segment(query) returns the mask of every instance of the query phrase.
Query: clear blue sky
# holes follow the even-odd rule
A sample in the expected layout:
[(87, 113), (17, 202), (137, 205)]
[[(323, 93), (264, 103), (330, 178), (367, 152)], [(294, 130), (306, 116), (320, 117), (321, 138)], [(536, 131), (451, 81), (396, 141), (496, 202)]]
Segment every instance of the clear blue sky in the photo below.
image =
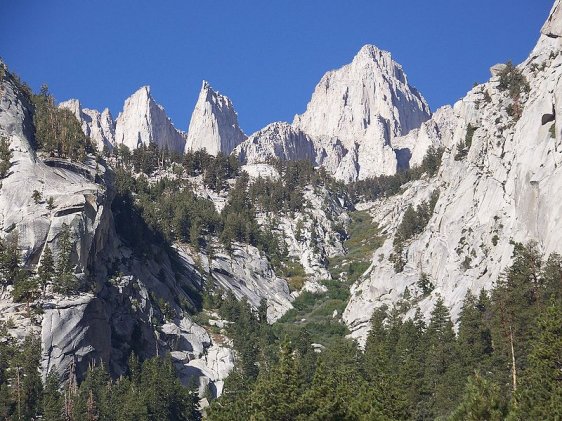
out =
[(85, 107), (101, 109), (108, 106), (116, 118), (125, 98), (142, 85), (151, 84), (153, 96), (166, 110), (177, 128), (186, 130), (203, 79), (209, 80), (213, 87), (232, 98), (242, 127), (248, 134), (273, 121), (289, 120), (304, 110), (316, 84), (325, 72), (349, 62), (362, 45), (369, 43), (390, 51), (404, 67), (411, 83), (421, 91), (433, 109), (461, 98), (474, 82), (489, 79), (488, 67), (510, 59), (518, 63), (526, 58), (536, 41), (554, 0), (197, 0), (128, 0), (0, 0), (0, 57), (35, 89), (46, 82), (58, 101), (78, 97)]

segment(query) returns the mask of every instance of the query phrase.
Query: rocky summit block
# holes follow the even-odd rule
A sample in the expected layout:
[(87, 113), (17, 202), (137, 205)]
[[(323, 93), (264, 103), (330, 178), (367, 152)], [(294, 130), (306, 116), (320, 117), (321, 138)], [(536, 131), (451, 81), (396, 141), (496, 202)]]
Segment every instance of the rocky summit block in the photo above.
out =
[(304, 113), (295, 117), (291, 127), (286, 123), (274, 123), (252, 135), (235, 150), (245, 163), (263, 162), (269, 157), (274, 156), (283, 159), (307, 159), (326, 168), (340, 180), (351, 181), (383, 174), (394, 174), (398, 167), (397, 152), (394, 147), (393, 140), (419, 127), (432, 116), (426, 101), (416, 89), (410, 85), (401, 66), (393, 60), (390, 54), (371, 45), (366, 45), (357, 54), (351, 63), (325, 74), (318, 84)]
[(176, 129), (166, 114), (162, 106), (156, 103), (150, 92), (150, 87), (144, 86), (139, 89), (130, 97), (125, 101), (123, 110), (117, 118), (115, 132), (115, 144), (124, 144), (131, 150), (143, 145), (148, 146), (151, 142), (163, 149), (167, 149), (172, 152), (184, 153), (185, 145), (185, 140), (181, 133)]
[[(370, 327), (370, 319), (374, 309), (383, 305), (405, 308), (407, 317), (413, 317), (418, 307), (427, 319), (440, 296), (450, 309), (453, 319), (458, 317), (465, 295), (470, 291), (476, 295), (482, 289), (489, 289), (511, 262), (514, 242), (527, 243), (535, 240), (540, 251), (546, 255), (562, 252), (560, 208), (559, 203), (562, 196), (562, 140), (559, 117), (562, 113), (562, 38), (555, 36), (560, 9), (558, 0), (537, 44), (528, 59), (511, 71), (520, 73), (529, 85), (516, 97), (500, 84), (499, 74), (507, 66), (494, 66), (491, 80), (475, 87), (453, 106), (435, 114), (425, 125), (437, 127), (437, 141), (445, 147), (440, 170), (434, 178), (410, 182), (398, 196), (377, 200), (369, 211), (387, 239), (382, 247), (374, 251), (371, 267), (351, 289), (352, 296), (342, 317), (351, 329), (351, 336), (364, 343)], [(393, 241), (408, 205), (416, 206), (438, 190), (440, 194), (431, 218), (423, 231), (405, 243), (401, 254), (404, 264), (403, 270), (396, 270)], [(428, 132), (422, 129), (412, 133), (411, 143), (424, 142)], [(432, 291), (422, 291), (417, 283), (423, 276), (433, 284)], [(520, 105), (520, 115), (513, 112), (514, 104)]]
[(247, 137), (240, 128), (238, 122), (238, 118), (231, 101), (229, 98), (214, 91), (207, 81), (203, 81), (200, 93), (190, 121), (186, 145), (186, 151), (206, 150), (210, 154), (216, 156), (220, 151), (224, 154), (230, 154), (234, 148), (244, 141)]

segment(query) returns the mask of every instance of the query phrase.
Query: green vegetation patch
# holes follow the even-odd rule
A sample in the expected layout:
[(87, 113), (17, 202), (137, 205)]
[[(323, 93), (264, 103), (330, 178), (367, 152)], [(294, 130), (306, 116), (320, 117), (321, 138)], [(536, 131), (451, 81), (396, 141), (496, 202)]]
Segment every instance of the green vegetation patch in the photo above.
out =
[[(350, 295), (349, 290), (349, 286), (345, 283), (333, 280), (322, 281), (322, 283), (328, 290), (324, 293), (317, 294), (305, 291), (298, 296), (293, 303), (293, 308), (275, 323), (273, 327), (277, 337), (282, 338), (286, 336), (290, 337), (295, 337), (300, 330), (304, 329), (310, 334), (312, 341), (324, 345), (331, 343), (337, 338), (340, 338), (349, 333), (347, 327), (338, 320), (345, 308)], [(337, 317), (333, 317), (334, 311), (337, 311)]]
[(374, 223), (368, 211), (355, 211), (350, 213), (351, 222), (348, 228), (348, 237), (344, 244), (346, 250), (346, 254), (342, 256), (337, 256), (330, 258), (329, 269), (333, 279), (340, 279), (344, 272), (347, 274), (347, 280), (348, 284), (355, 282), (370, 266), (373, 252), (382, 245), (384, 239), (380, 236), (378, 224)]

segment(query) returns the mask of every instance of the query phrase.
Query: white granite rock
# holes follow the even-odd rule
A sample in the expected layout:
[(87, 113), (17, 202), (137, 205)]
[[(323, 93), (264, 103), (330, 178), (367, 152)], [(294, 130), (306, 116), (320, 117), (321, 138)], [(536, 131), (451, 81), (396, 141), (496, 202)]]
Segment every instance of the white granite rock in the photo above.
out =
[[(489, 82), (475, 87), (444, 116), (448, 123), (433, 121), (426, 123), (448, 128), (445, 132), (453, 135), (440, 139), (446, 148), (441, 169), (435, 179), (412, 182), (401, 195), (377, 201), (371, 209), (374, 220), (382, 227), (387, 239), (382, 247), (375, 252), (370, 269), (352, 288), (352, 296), (343, 316), (354, 336), (363, 344), (369, 329), (369, 320), (375, 307), (386, 304), (391, 306), (402, 300), (406, 287), (417, 302), (406, 314), (411, 317), (418, 306), (427, 318), (438, 295), (442, 296), (454, 319), (458, 316), (464, 296), (469, 290), (476, 293), (483, 288), (489, 289), (510, 262), (513, 249), (512, 241), (525, 243), (535, 239), (543, 253), (562, 252), (562, 239), (558, 234), (562, 228), (559, 212), (559, 203), (562, 196), (562, 148), (559, 121), (544, 121), (545, 112), (559, 116), (562, 70), (562, 39), (543, 34), (529, 58), (519, 67), (529, 82), (530, 92), (521, 96), (523, 111), (519, 121), (509, 116), (506, 109), (511, 102), (508, 93), (498, 91), (498, 77), (494, 75)], [(392, 239), (406, 207), (426, 199), (437, 187), (441, 193), (433, 216), (423, 232), (406, 245), (404, 255), (407, 263), (403, 272), (396, 273), (389, 259), (392, 249)], [(462, 159), (455, 159), (459, 143), (465, 141), (468, 124), (476, 128), (468, 155)], [(422, 272), (428, 274), (436, 289), (424, 298), (416, 286)], [(556, 124), (555, 139), (550, 134), (551, 124)], [(557, 16), (551, 16), (548, 22), (557, 22)], [(557, 2), (552, 12), (558, 14)], [(442, 137), (443, 130), (437, 132)]]
[(428, 105), (416, 89), (409, 85), (402, 67), (393, 60), (390, 54), (371, 45), (366, 45), (360, 50), (351, 63), (339, 69), (326, 73), (316, 88), (304, 114), (295, 116), (292, 126), (285, 123), (274, 123), (252, 135), (236, 149), (243, 162), (252, 163), (264, 162), (268, 158), (273, 156), (283, 159), (308, 159), (316, 165), (322, 165), (339, 179), (347, 182), (383, 174), (394, 174), (397, 169), (397, 156), (392, 144), (393, 139), (420, 127), (431, 115)]
[(175, 128), (162, 107), (155, 102), (150, 93), (150, 87), (144, 86), (139, 89), (130, 97), (125, 101), (123, 110), (117, 118), (115, 132), (115, 144), (124, 144), (131, 150), (136, 148), (141, 145), (147, 146), (152, 142), (162, 149), (166, 148), (170, 151), (183, 153), (185, 146), (185, 140), (181, 133)]
[(281, 122), (277, 122), (269, 125), (253, 134), (246, 140), (234, 149), (234, 152), (242, 162), (251, 164), (267, 162), (270, 158), (278, 158), (284, 160), (309, 160), (316, 163), (316, 149), (314, 143), (310, 137), (300, 130), (296, 129), (287, 123)]
[(80, 102), (76, 99), (70, 99), (59, 104), (59, 108), (65, 108), (71, 111), (79, 121), (84, 133), (89, 136), (99, 152), (105, 148), (112, 151), (115, 141), (115, 123), (108, 108), (105, 108), (102, 112), (92, 109), (82, 108)]
[(246, 139), (246, 136), (240, 128), (238, 123), (238, 119), (231, 100), (227, 97), (213, 90), (207, 81), (203, 81), (201, 90), (190, 121), (186, 144), (185, 148), (186, 152), (205, 149), (210, 154), (215, 156), (220, 152), (228, 155), (235, 147)]

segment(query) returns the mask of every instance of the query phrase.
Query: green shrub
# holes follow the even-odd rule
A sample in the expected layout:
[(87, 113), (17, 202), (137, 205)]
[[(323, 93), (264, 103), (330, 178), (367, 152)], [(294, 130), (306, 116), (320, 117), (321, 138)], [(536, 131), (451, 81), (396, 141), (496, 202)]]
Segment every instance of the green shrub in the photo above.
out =
[(1, 135), (0, 140), (0, 179), (6, 177), (11, 166), (11, 162), (10, 161), (13, 155), (11, 149), (10, 151), (10, 146), (9, 142), (7, 138)]
[(422, 292), (423, 295), (426, 296), (430, 294), (434, 289), (435, 287), (430, 278), (428, 274), (424, 272), (422, 272), (418, 281), (416, 285), (419, 287)]
[(513, 65), (511, 61), (508, 61), (504, 69), (500, 73), (500, 80), (497, 88), (501, 91), (508, 91), (509, 95), (513, 102), (507, 106), (507, 113), (516, 120), (520, 119), (522, 112), (522, 106), (520, 100), (521, 94), (530, 90), (529, 84), (522, 72)]
[(472, 144), (472, 140), (475, 132), (477, 128), (469, 124), (466, 133), (464, 141), (461, 141), (457, 147), (457, 152), (454, 158), (457, 162), (467, 156)]
[(499, 74), (500, 78), (498, 88), (501, 91), (505, 91), (507, 90), (510, 96), (514, 100), (519, 97), (521, 93), (526, 92), (530, 90), (529, 84), (522, 72), (516, 68), (511, 61), (508, 61), (505, 68)]
[(40, 192), (36, 190), (35, 189), (32, 193), (32, 199), (33, 199), (35, 204), (37, 204), (41, 202), (42, 196)]

